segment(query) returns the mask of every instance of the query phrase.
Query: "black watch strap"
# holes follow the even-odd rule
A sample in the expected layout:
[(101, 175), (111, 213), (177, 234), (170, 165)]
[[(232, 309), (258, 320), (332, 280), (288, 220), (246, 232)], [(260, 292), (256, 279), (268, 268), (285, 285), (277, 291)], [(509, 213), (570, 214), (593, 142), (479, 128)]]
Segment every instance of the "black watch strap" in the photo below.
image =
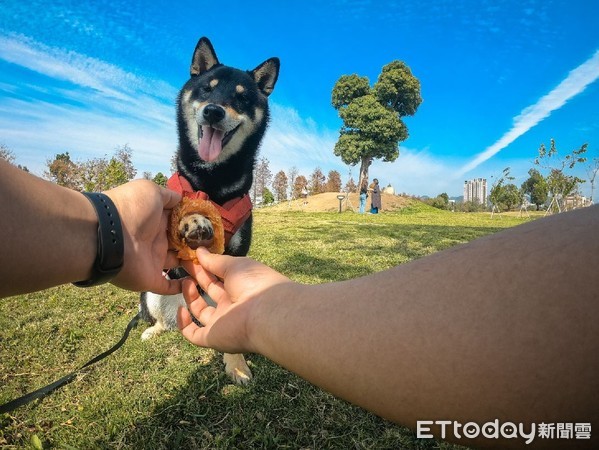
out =
[(105, 283), (109, 281), (117, 275), (123, 265), (124, 249), (124, 240), (122, 226), (119, 214), (116, 207), (112, 201), (107, 195), (100, 193), (95, 193), (82, 192), (95, 208), (98, 218), (97, 245), (97, 254), (95, 259), (91, 278), (87, 280), (73, 283), (75, 285), (81, 287), (89, 287)]

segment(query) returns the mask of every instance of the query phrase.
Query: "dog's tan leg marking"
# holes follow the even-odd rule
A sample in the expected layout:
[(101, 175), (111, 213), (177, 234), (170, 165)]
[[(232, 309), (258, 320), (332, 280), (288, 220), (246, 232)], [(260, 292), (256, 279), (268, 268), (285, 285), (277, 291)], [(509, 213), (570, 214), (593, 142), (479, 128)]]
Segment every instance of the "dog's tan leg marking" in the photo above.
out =
[(223, 360), (225, 364), (225, 371), (230, 378), (237, 384), (240, 385), (247, 384), (252, 378), (252, 374), (242, 354), (231, 354), (225, 353), (223, 356)]
[(157, 321), (154, 325), (148, 328), (142, 333), (141, 338), (143, 340), (147, 340), (156, 336), (160, 334), (166, 330), (162, 324), (161, 322)]

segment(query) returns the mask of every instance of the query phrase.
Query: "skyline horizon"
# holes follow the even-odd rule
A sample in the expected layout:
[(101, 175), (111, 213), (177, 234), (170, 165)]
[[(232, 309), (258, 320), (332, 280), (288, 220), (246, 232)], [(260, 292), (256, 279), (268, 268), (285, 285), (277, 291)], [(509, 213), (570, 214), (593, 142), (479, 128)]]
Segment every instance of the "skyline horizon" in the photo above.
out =
[[(359, 167), (350, 168), (332, 153), (342, 123), (331, 103), (331, 91), (338, 77), (355, 73), (375, 82), (383, 66), (394, 60), (404, 61), (421, 82), (423, 102), (414, 116), (404, 118), (410, 136), (399, 144), (400, 155), (395, 162), (374, 161), (369, 173), (400, 192), (433, 197), (443, 192), (459, 196), (464, 178), (497, 177), (508, 166), (518, 186), (527, 178), (540, 145), (554, 138), (561, 156), (588, 142), (588, 158), (599, 156), (599, 119), (595, 111), (599, 98), (599, 29), (593, 25), (599, 6), (580, 0), (540, 3), (534, 0), (508, 0), (499, 4), (461, 0), (449, 3), (436, 0), (424, 5), (415, 0), (382, 4), (373, 1), (335, 0), (329, 5), (307, 0), (300, 9), (268, 0), (260, 13), (241, 1), (233, 0), (218, 12), (204, 7), (200, 27), (186, 11), (186, 0), (176, 5), (160, 0), (141, 8), (121, 0), (106, 4), (68, 0), (54, 4), (8, 0), (0, 12), (0, 141), (14, 152), (18, 162), (40, 175), (47, 159), (68, 150), (74, 158), (84, 160), (111, 154), (116, 147), (128, 144), (133, 150), (133, 162), (140, 172), (167, 172), (177, 144), (175, 101), (179, 89), (189, 77), (189, 61), (198, 38), (208, 36), (221, 62), (249, 70), (273, 55), (281, 59), (281, 74), (270, 99), (271, 121), (259, 154), (269, 160), (274, 173), (295, 166), (307, 176), (317, 166), (324, 172), (336, 170), (347, 180), (350, 170), (356, 179)], [(228, 10), (238, 13), (224, 29), (218, 17)], [(584, 165), (577, 167), (574, 174), (586, 179)], [(591, 190), (588, 181), (581, 189), (587, 197)], [(262, 28), (249, 26), (259, 18)]]

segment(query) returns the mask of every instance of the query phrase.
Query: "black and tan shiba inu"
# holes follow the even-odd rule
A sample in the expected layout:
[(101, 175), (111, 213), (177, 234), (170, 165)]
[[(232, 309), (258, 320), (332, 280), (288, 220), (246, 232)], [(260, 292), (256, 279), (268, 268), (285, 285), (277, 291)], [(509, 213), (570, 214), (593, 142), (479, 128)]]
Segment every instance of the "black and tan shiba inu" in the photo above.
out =
[[(194, 51), (190, 71), (191, 77), (179, 93), (177, 104), (177, 118), (179, 141), (177, 160), (177, 172), (169, 181), (168, 187), (182, 191), (184, 195), (200, 193), (207, 197), (221, 209), (226, 232), (225, 255), (245, 256), (250, 249), (252, 224), (251, 205), (248, 194), (253, 181), (253, 172), (258, 150), (269, 120), (268, 97), (273, 91), (279, 72), (279, 58), (270, 58), (251, 71), (245, 71), (220, 64), (210, 41), (201, 37)], [(144, 331), (141, 339), (148, 339), (166, 330), (176, 329), (176, 314), (178, 307), (185, 304), (182, 295), (162, 296), (148, 292), (142, 293), (140, 307), (143, 317), (153, 325)], [(212, 240), (213, 232), (210, 222), (200, 215), (193, 215), (181, 229), (182, 236), (189, 244), (203, 245)], [(238, 383), (244, 383), (251, 379), (251, 373), (242, 355), (224, 354), (225, 371)], [(171, 276), (181, 276), (177, 273)]]

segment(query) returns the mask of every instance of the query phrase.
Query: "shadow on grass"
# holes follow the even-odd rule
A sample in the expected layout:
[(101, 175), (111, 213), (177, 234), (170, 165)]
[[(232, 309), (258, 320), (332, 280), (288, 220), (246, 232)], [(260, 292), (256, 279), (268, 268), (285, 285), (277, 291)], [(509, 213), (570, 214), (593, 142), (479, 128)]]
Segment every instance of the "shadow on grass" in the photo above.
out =
[(438, 448), (436, 441), (417, 439), (410, 430), (392, 424), (332, 396), (318, 389), (261, 357), (253, 355), (249, 358), (255, 379), (247, 386), (237, 386), (230, 383), (223, 371), (219, 356), (192, 373), (186, 383), (166, 399), (157, 403), (149, 417), (134, 423), (124, 433), (96, 442), (98, 448), (186, 449), (243, 448), (374, 448), (421, 449)]
[[(252, 355), (248, 357), (255, 379), (247, 386), (234, 386), (224, 373), (220, 355), (215, 356), (192, 371), (187, 379), (161, 400), (154, 402), (152, 412), (146, 417), (96, 443), (98, 447), (160, 449), (183, 448), (381, 448), (398, 449), (463, 448), (429, 440), (416, 439), (414, 432), (385, 421), (361, 409), (333, 397), (260, 356)], [(297, 236), (261, 237), (254, 254), (268, 256), (277, 239), (301, 242), (276, 261), (275, 268), (293, 278), (332, 281), (355, 277), (411, 260), (499, 230), (500, 228), (380, 224), (364, 226), (364, 241), (345, 223), (332, 228), (329, 224), (297, 226)]]

